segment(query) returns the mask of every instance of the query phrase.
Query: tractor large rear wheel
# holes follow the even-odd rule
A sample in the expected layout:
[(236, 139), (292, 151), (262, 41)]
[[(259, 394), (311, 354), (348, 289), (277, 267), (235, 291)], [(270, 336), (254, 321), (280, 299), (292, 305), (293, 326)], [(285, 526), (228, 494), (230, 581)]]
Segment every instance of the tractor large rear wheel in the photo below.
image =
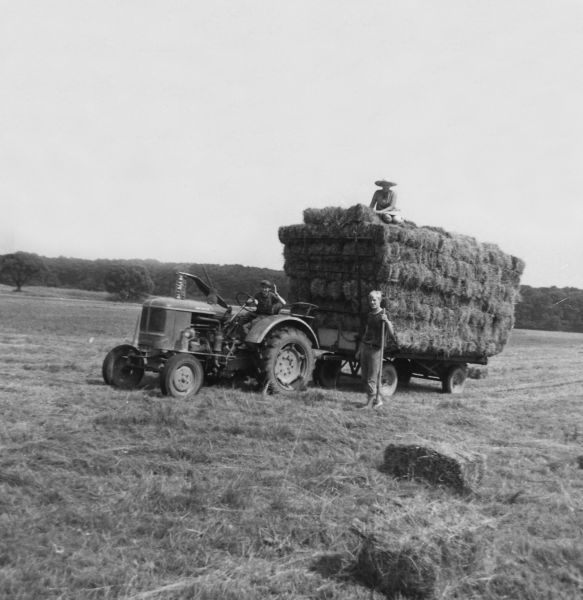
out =
[(306, 335), (301, 331), (292, 327), (275, 330), (265, 341), (261, 353), (261, 367), (265, 382), (271, 385), (272, 391), (291, 391), (300, 389), (306, 386), (311, 379), (314, 368), (314, 356), (312, 346)]
[(144, 368), (143, 359), (139, 354), (138, 350), (131, 345), (125, 344), (113, 348), (106, 356), (102, 365), (102, 375), (106, 384), (123, 389), (133, 389), (137, 387), (141, 381), (144, 375)]

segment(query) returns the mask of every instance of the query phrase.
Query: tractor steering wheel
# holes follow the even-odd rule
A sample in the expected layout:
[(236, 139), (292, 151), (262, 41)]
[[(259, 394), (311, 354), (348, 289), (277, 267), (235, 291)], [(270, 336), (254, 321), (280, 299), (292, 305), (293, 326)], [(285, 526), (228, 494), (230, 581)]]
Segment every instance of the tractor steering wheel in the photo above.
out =
[(246, 303), (250, 300), (255, 300), (254, 297), (244, 292), (238, 292), (235, 296), (236, 301), (242, 309), (248, 312), (255, 312), (252, 309), (256, 304), (250, 305)]

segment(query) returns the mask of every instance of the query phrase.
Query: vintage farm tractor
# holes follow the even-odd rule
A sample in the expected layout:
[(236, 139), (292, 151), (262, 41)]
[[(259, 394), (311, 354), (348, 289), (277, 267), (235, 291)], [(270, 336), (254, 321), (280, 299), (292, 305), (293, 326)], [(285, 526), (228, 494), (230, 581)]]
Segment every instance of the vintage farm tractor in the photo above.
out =
[[(196, 394), (205, 382), (221, 377), (251, 376), (261, 384), (270, 385), (275, 392), (298, 389), (310, 380), (315, 362), (314, 349), (318, 348), (318, 339), (311, 326), (315, 306), (307, 303), (297, 303), (281, 310), (279, 314), (266, 316), (251, 315), (256, 309), (247, 303), (251, 297), (246, 294), (237, 294), (238, 305), (230, 305), (198, 276), (182, 272), (177, 274), (175, 298), (157, 297), (144, 301), (134, 341), (113, 348), (104, 359), (102, 373), (106, 383), (118, 388), (132, 389), (138, 386), (146, 372), (158, 373), (161, 393), (174, 397), (184, 397)], [(194, 282), (203, 300), (185, 299), (187, 280)]]

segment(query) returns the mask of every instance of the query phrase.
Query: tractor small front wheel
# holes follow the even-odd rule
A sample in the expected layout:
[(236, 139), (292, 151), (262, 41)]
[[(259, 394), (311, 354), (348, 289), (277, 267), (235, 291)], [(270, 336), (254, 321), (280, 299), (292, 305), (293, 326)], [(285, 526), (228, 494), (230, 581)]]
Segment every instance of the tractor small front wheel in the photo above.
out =
[(169, 359), (160, 374), (160, 387), (163, 394), (178, 398), (185, 398), (197, 394), (202, 386), (204, 381), (204, 371), (200, 361), (193, 356), (188, 354), (176, 354)]
[(106, 356), (102, 365), (102, 375), (106, 384), (123, 389), (133, 389), (137, 387), (141, 381), (144, 375), (144, 361), (137, 349), (130, 345), (126, 344), (113, 348)]

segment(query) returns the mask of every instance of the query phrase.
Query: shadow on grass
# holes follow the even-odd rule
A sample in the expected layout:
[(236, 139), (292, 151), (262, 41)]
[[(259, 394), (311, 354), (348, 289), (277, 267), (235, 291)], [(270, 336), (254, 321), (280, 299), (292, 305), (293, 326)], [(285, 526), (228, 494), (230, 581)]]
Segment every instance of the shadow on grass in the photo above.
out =
[(340, 553), (331, 553), (329, 554), (321, 555), (314, 561), (310, 567), (310, 571), (315, 572), (322, 576), (323, 578), (332, 579), (346, 580), (350, 578), (350, 575), (347, 571), (347, 560), (345, 556)]

